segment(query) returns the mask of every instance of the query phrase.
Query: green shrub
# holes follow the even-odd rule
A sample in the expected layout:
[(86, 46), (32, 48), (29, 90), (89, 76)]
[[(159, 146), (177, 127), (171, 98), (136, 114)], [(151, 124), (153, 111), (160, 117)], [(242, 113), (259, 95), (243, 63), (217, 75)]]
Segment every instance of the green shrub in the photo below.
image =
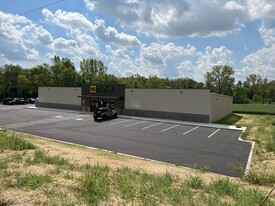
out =
[(19, 173), (21, 172), (15, 172), (15, 177), (16, 181), (14, 182), (10, 181), (7, 185), (9, 187), (25, 188), (30, 189), (36, 189), (43, 185), (48, 183), (53, 182), (53, 178), (47, 175), (43, 175), (32, 173), (24, 174), (26, 175)]
[(275, 184), (275, 172), (271, 173), (266, 172), (265, 168), (260, 171), (258, 171), (256, 172), (252, 170), (248, 173), (248, 175), (244, 177), (244, 180), (252, 184), (260, 185), (271, 186), (274, 184)]
[(275, 135), (271, 137), (268, 141), (266, 145), (267, 150), (271, 152), (275, 153)]
[(265, 206), (272, 205), (270, 200), (269, 199), (264, 203), (263, 204), (264, 194), (262, 192), (256, 189), (249, 189), (241, 191), (239, 197), (236, 202), (235, 205), (242, 206), (249, 206)]
[(109, 198), (110, 188), (110, 178), (109, 176), (110, 168), (106, 166), (101, 166), (97, 165), (87, 169), (81, 177), (80, 180), (79, 189), (82, 197), (88, 205), (97, 205), (101, 202), (99, 201), (105, 200), (105, 201)]
[(113, 178), (116, 184), (115, 183), (115, 187), (119, 192), (122, 198), (128, 200), (132, 200), (137, 196), (138, 184), (138, 178), (140, 175), (141, 174), (137, 171), (134, 171), (128, 168), (129, 167), (124, 167), (116, 170), (113, 175)]
[(36, 148), (33, 144), (23, 139), (24, 138), (17, 137), (15, 133), (14, 132), (11, 134), (5, 130), (1, 130), (0, 133), (0, 150), (8, 150), (6, 149), (13, 150), (19, 150), (34, 149)]
[(203, 188), (204, 184), (204, 183), (201, 177), (197, 176), (190, 176), (185, 182), (186, 185), (191, 188), (195, 189), (199, 189)]
[(43, 163), (46, 164), (50, 164), (60, 166), (70, 166), (70, 165), (69, 161), (62, 157), (58, 155), (53, 156), (49, 156), (44, 150), (38, 149), (35, 151), (34, 157), (31, 159), (30, 157), (27, 161), (27, 163), (32, 164), (39, 164)]
[(222, 178), (224, 179), (219, 179), (214, 181), (210, 184), (207, 186), (206, 190), (208, 193), (212, 193), (216, 194), (220, 196), (227, 195), (234, 198), (238, 196), (239, 191), (240, 187), (239, 185), (232, 182), (227, 178)]

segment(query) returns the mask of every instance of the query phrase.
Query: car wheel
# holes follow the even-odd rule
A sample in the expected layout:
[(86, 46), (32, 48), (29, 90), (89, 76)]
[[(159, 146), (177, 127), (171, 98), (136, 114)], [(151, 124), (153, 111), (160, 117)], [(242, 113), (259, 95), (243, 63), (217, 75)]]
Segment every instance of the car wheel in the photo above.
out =
[(116, 113), (112, 116), (115, 118), (117, 118), (117, 113)]
[(103, 115), (102, 118), (103, 120), (107, 119), (106, 115)]
[(99, 119), (96, 117), (94, 117), (94, 120), (97, 121)]

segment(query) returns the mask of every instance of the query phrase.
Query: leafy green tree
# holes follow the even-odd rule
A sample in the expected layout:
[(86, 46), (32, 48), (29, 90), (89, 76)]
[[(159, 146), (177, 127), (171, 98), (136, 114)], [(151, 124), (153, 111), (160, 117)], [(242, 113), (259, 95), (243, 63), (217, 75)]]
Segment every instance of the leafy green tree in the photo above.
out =
[(244, 82), (244, 86), (246, 90), (246, 95), (250, 100), (251, 102), (256, 103), (264, 103), (270, 101), (271, 101), (268, 97), (268, 80), (266, 79), (262, 79), (261, 75), (251, 74), (247, 77), (246, 76), (246, 81)]
[(234, 91), (233, 102), (237, 104), (248, 103), (249, 100), (248, 99), (245, 94), (245, 87), (244, 89), (243, 85), (241, 81), (238, 81), (238, 82), (234, 88)]
[(118, 84), (118, 78), (115, 76), (111, 74), (103, 74), (96, 76), (94, 79), (93, 83), (98, 84)]
[(80, 63), (80, 74), (83, 80), (83, 82), (93, 82), (97, 76), (103, 76), (107, 74), (107, 68), (101, 60), (89, 59), (83, 59)]
[(122, 77), (118, 79), (118, 82), (121, 84), (125, 84), (126, 86), (126, 88), (145, 88), (146, 80), (148, 80), (144, 77), (139, 75), (140, 74), (136, 74), (130, 77)]
[(30, 78), (30, 84), (29, 93), (30, 97), (37, 97), (38, 95), (38, 87), (52, 86), (51, 85), (51, 72), (50, 68), (48, 64), (41, 64), (43, 65), (38, 65), (30, 69), (30, 75), (29, 80)]
[(2, 72), (2, 84), (1, 89), (2, 87), (2, 92), (3, 98), (10, 97), (20, 97), (21, 95), (19, 90), (18, 81), (18, 77), (20, 74), (22, 70), (22, 67), (18, 65), (8, 64), (6, 64), (1, 68)]
[(205, 86), (204, 85), (203, 83), (199, 83), (189, 78), (176, 78), (178, 79), (170, 80), (170, 82), (171, 88), (178, 89), (201, 89)]
[(235, 80), (234, 75), (235, 72), (233, 68), (229, 66), (221, 65), (217, 66), (215, 66), (213, 67), (211, 72), (207, 72), (205, 75), (205, 82), (206, 88), (208, 88), (213, 92), (220, 94), (229, 95), (233, 95), (233, 89)]
[(160, 78), (155, 75), (156, 76), (151, 76), (147, 79), (146, 84), (146, 88), (169, 88), (168, 85), (165, 84), (165, 80)]
[(30, 87), (30, 82), (28, 78), (27, 79), (26, 75), (21, 74), (19, 75), (18, 76), (18, 81), (17, 81), (19, 89), (20, 89), (21, 93), (21, 97), (27, 98), (27, 94)]
[(0, 102), (1, 102), (4, 96), (3, 80), (3, 71), (0, 67)]
[(74, 64), (70, 59), (66, 58), (61, 58), (58, 56), (54, 56), (54, 58), (52, 58), (53, 65), (50, 67), (51, 71), (51, 85), (54, 86), (70, 87), (79, 86), (79, 78), (78, 74), (75, 69)]
[(275, 80), (271, 81), (268, 83), (267, 93), (268, 97), (269, 98), (271, 102), (275, 102)]

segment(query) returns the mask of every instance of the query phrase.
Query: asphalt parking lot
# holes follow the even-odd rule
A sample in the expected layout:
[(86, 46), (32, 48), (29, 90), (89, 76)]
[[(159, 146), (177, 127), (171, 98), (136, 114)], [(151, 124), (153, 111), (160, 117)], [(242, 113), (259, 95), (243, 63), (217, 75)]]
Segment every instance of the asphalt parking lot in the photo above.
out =
[(111, 151), (159, 161), (183, 166), (203, 168), (213, 172), (230, 176), (240, 176), (241, 172), (240, 168), (244, 170), (247, 166), (252, 144), (247, 142), (243, 142), (238, 140), (241, 134), (241, 130), (234, 130), (221, 127), (215, 127), (204, 125), (195, 125), (178, 122), (144, 119), (140, 118), (136, 119), (124, 117), (105, 121), (101, 121), (95, 122), (91, 115), (85, 115), (76, 112), (42, 109), (29, 109), (22, 106), (8, 106), (0, 105), (0, 126), (4, 126), (8, 129), (49, 138), (63, 141), (107, 150)]

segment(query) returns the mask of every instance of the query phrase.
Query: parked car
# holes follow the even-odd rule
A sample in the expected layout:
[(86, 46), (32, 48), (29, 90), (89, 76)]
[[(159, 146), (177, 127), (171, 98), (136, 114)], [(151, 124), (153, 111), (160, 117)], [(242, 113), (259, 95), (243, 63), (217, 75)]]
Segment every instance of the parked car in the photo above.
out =
[(18, 99), (14, 99), (10, 101), (9, 100), (8, 105), (21, 105), (26, 104), (25, 100)]
[(95, 121), (97, 121), (99, 119), (117, 118), (117, 112), (113, 109), (112, 108), (100, 107), (101, 108), (96, 108), (96, 109), (93, 115)]
[(8, 105), (10, 101), (14, 100), (12, 99), (14, 98), (4, 98), (3, 101), (3, 105)]
[(25, 100), (28, 102), (26, 103), (33, 104), (34, 104), (36, 100), (35, 98), (29, 98)]

